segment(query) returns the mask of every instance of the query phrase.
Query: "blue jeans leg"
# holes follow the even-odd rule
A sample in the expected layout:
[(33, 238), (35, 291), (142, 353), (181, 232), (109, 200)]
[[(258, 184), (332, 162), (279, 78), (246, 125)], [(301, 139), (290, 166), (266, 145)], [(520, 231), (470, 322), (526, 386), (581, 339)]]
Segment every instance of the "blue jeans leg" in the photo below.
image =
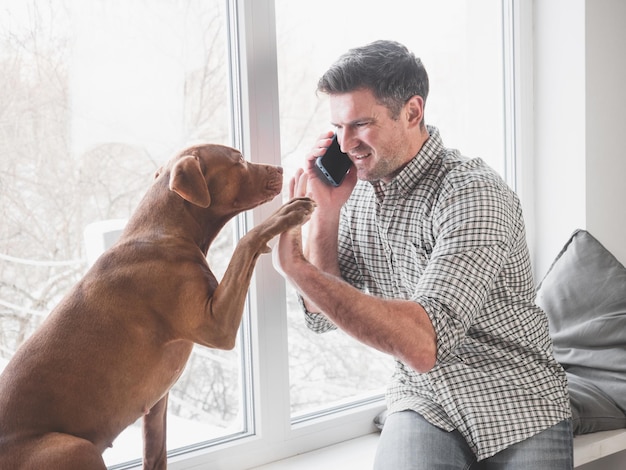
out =
[(570, 420), (565, 420), (528, 439), (513, 445), (480, 463), (479, 470), (517, 470), (538, 469), (561, 470), (573, 470), (573, 441), (572, 428)]
[(402, 411), (387, 416), (377, 449), (373, 470), (467, 470), (476, 462), (476, 458), (463, 437), (458, 431), (448, 432), (432, 425), (416, 412), (410, 411)]
[(476, 462), (476, 458), (463, 437), (456, 431), (448, 432), (430, 424), (420, 415), (412, 411), (403, 411), (388, 416), (381, 434), (374, 463), (374, 470), (527, 470), (531, 469), (562, 470), (571, 470), (573, 466), (573, 446), (571, 424), (568, 419), (526, 440), (516, 444), (481, 462)]

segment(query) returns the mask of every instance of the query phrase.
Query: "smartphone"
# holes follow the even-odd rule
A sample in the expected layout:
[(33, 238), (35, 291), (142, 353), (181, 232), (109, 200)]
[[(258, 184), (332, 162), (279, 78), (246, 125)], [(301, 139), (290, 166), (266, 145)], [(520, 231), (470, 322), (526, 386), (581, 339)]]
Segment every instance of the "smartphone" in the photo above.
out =
[(328, 182), (334, 186), (339, 186), (342, 182), (348, 171), (352, 165), (352, 163), (348, 155), (342, 152), (338, 143), (336, 134), (335, 134), (330, 145), (327, 149), (325, 154), (316, 159), (316, 166)]

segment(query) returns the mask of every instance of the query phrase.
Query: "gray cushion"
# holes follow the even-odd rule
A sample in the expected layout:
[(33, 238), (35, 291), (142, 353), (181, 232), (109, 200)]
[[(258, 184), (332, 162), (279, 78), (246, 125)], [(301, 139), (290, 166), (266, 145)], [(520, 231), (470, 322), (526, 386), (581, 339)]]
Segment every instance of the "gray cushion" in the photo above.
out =
[(576, 434), (626, 427), (626, 322), (626, 268), (589, 233), (578, 229), (570, 238), (555, 260), (538, 288), (537, 303), (546, 311), (553, 340), (555, 358), (565, 367), (570, 383), (570, 394)]

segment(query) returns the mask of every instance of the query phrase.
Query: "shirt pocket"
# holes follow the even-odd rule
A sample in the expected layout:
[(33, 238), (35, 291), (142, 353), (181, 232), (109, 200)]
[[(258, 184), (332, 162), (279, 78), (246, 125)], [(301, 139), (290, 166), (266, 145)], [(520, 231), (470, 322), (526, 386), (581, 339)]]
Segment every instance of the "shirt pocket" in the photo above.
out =
[(417, 286), (420, 277), (426, 268), (429, 258), (428, 253), (412, 241), (406, 241), (397, 259), (397, 269), (400, 283), (408, 297), (412, 297)]

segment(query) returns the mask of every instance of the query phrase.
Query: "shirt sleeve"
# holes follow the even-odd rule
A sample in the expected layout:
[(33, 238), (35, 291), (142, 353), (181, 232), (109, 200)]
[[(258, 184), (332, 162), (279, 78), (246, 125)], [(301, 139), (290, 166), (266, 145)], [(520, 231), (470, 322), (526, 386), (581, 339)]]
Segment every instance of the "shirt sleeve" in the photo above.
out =
[(300, 295), (298, 295), (298, 300), (301, 307), (304, 313), (305, 318), (305, 322), (308, 328), (312, 331), (319, 334), (338, 329), (335, 324), (332, 322), (322, 313), (317, 313), (308, 311), (304, 303), (304, 298)]
[(432, 255), (418, 283), (414, 300), (424, 307), (432, 322), (437, 338), (438, 360), (445, 361), (452, 357), (490, 295), (509, 254), (517, 218), (521, 220), (521, 214), (516, 214), (517, 200), (514, 194), (505, 184), (489, 178), (458, 181), (451, 178), (445, 182), (434, 211), (433, 222), (434, 245)]

